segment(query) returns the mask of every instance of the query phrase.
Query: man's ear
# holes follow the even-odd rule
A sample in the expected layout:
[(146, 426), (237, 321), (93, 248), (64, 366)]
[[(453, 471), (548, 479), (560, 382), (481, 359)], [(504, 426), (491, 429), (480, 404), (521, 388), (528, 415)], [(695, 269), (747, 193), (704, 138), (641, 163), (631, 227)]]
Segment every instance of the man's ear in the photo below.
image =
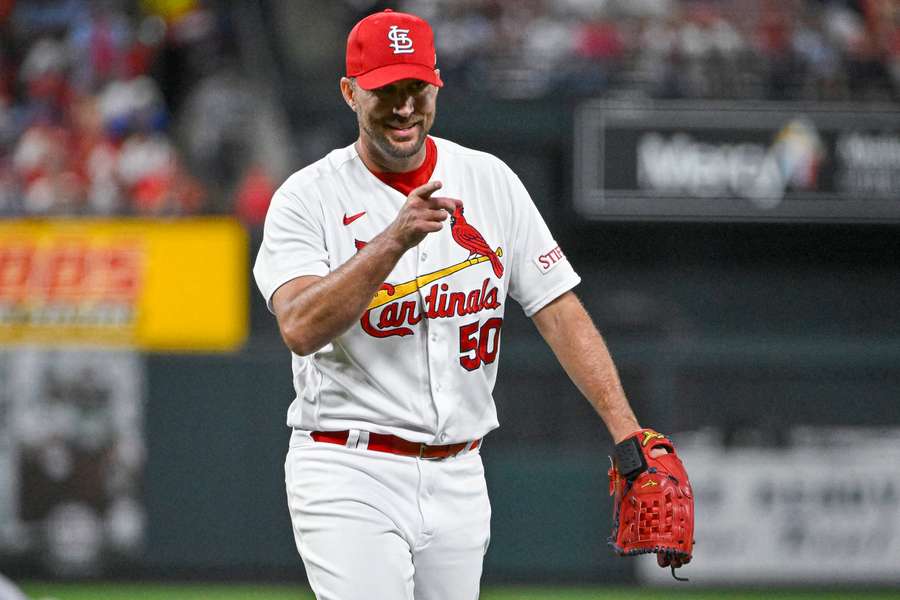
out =
[(343, 97), (348, 106), (356, 113), (356, 107), (355, 88), (351, 79), (343, 76), (340, 81), (340, 89)]

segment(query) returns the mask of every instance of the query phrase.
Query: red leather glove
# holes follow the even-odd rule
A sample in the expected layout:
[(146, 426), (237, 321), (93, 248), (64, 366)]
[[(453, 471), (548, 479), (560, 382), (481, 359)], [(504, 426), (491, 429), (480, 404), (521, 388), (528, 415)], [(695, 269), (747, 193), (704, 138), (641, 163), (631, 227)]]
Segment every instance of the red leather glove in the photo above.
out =
[(694, 501), (690, 483), (684, 466), (675, 451), (675, 447), (667, 437), (651, 429), (641, 429), (616, 445), (612, 466), (609, 471), (610, 494), (614, 496), (613, 532), (608, 542), (619, 555), (626, 556), (656, 552), (658, 564), (662, 567), (671, 567), (673, 576), (677, 579), (674, 569), (688, 563), (692, 557), (694, 520)]

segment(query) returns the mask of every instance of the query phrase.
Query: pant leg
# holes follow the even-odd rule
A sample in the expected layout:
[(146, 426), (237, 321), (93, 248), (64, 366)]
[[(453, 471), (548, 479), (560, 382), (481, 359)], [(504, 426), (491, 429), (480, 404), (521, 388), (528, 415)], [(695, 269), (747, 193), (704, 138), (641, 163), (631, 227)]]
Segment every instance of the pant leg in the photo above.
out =
[(376, 456), (372, 453), (312, 442), (313, 446), (291, 447), (285, 464), (288, 501), (295, 538), (311, 586), (318, 600), (413, 600), (413, 567), (409, 528), (402, 525), (406, 515), (418, 518), (417, 507), (407, 505), (401, 495), (395, 496), (391, 488), (398, 490), (408, 486), (415, 492), (415, 468), (412, 464), (412, 480), (405, 482), (411, 465), (397, 465), (394, 457)]
[(424, 525), (421, 545), (414, 548), (413, 557), (415, 568), (415, 600), (473, 600), (478, 599), (483, 560), (490, 538), (490, 518), (491, 512), (480, 454), (474, 452), (444, 461), (421, 461), (422, 479), (420, 502)]
[[(359, 503), (335, 502), (326, 514), (307, 511), (302, 517), (300, 526), (295, 526), (295, 537), (310, 584), (318, 600), (413, 600), (413, 565), (409, 545), (390, 523), (386, 523), (384, 516), (370, 506)], [(340, 521), (331, 518), (341, 514)]]

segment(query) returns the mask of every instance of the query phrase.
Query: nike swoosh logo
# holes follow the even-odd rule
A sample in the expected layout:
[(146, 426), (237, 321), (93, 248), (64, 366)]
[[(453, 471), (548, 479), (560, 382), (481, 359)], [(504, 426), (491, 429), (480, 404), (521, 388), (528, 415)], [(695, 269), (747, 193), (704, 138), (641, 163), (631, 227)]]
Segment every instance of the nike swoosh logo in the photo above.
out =
[(345, 212), (343, 219), (343, 224), (346, 226), (350, 224), (354, 221), (366, 214), (366, 210), (359, 213), (351, 216), (347, 216)]

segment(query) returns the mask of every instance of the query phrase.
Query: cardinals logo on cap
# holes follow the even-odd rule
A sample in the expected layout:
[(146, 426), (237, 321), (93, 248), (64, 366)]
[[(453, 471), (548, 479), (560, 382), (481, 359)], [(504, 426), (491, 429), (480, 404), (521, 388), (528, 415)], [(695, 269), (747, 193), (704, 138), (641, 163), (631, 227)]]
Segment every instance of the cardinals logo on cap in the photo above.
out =
[(394, 54), (410, 54), (414, 53), (413, 40), (408, 37), (409, 33), (409, 29), (401, 29), (396, 25), (392, 25), (389, 30), (387, 37), (391, 41), (390, 45), (394, 52)]
[(356, 78), (357, 85), (366, 90), (373, 90), (406, 78), (417, 79), (441, 88), (443, 84), (436, 69), (436, 57), (433, 31), (426, 21), (414, 15), (386, 10), (366, 17), (357, 23), (348, 35), (346, 61), (346, 76)]

